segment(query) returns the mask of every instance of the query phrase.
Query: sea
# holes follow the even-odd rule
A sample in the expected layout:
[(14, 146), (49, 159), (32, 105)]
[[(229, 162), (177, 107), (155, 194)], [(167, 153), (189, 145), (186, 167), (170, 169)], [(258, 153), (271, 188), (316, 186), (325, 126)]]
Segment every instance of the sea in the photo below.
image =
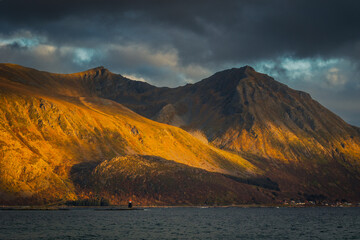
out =
[(136, 211), (101, 211), (93, 209), (77, 209), (65, 211), (22, 210), (0, 210), (0, 239), (8, 240), (15, 239), (133, 239), (278, 239), (360, 239), (360, 208), (332, 208), (328, 207), (308, 208), (273, 208), (253, 207), (249, 208), (233, 207), (206, 208), (188, 207), (173, 207), (171, 208), (148, 208)]

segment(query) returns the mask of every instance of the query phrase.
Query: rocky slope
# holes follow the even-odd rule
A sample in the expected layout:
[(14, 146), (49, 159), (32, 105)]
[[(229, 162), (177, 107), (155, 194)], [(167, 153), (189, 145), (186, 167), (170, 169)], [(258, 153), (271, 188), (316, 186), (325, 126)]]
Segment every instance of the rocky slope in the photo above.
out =
[[(102, 67), (75, 74), (53, 74), (10, 64), (0, 64), (0, 201), (5, 204), (14, 203), (22, 204), (53, 202), (105, 194), (115, 203), (120, 203), (132, 196), (147, 204), (206, 203), (269, 202), (293, 198), (304, 200), (310, 195), (333, 201), (337, 199), (360, 200), (360, 132), (358, 128), (351, 126), (313, 100), (308, 94), (291, 89), (266, 75), (255, 72), (251, 67), (225, 70), (197, 83), (175, 88), (158, 88), (142, 82), (133, 81), (111, 72)], [(212, 199), (202, 189), (214, 194)], [(133, 156), (134, 154), (155, 156), (157, 157)], [(117, 179), (122, 179), (123, 184), (116, 185)], [(179, 190), (169, 190), (175, 185), (179, 186)], [(205, 195), (199, 198), (198, 191)], [(169, 124), (158, 123), (147, 118)], [(158, 174), (164, 181), (159, 181)]]

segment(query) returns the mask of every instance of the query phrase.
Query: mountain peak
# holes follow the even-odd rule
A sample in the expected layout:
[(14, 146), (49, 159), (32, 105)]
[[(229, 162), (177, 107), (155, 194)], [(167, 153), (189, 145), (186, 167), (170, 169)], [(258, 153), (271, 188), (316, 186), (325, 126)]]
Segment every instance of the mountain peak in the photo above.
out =
[(252, 71), (256, 72), (254, 68), (248, 65), (246, 65), (242, 68), (245, 68), (246, 71)]
[(226, 87), (224, 86), (226, 85), (230, 87), (230, 88), (234, 88), (239, 82), (242, 79), (246, 78), (249, 73), (256, 73), (256, 71), (251, 66), (245, 65), (245, 66), (238, 68), (233, 68), (220, 71), (209, 77), (197, 83), (200, 85), (205, 85), (209, 87), (217, 89)]
[(103, 66), (99, 66), (94, 68), (92, 69), (103, 69), (108, 70)]
[(99, 66), (88, 70), (86, 71), (105, 71), (110, 72), (108, 69), (103, 66)]
[(221, 71), (218, 72), (213, 75), (226, 75), (235, 77), (236, 76), (242, 76), (247, 73), (256, 72), (254, 68), (248, 65), (245, 65), (245, 66), (237, 68), (232, 68)]
[(88, 70), (84, 72), (82, 72), (86, 75), (95, 77), (102, 76), (106, 76), (112, 74), (108, 69), (103, 66), (99, 66)]
[(222, 71), (223, 72), (229, 71), (234, 72), (248, 72), (246, 71), (256, 72), (254, 68), (248, 65), (245, 65), (245, 66), (237, 68), (233, 68)]

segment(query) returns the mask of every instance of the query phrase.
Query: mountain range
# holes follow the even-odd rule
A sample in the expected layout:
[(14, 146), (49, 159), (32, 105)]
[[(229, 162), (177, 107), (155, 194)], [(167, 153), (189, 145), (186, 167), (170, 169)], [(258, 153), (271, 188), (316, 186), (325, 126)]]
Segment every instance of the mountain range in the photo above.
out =
[(124, 204), (131, 197), (135, 203), (145, 205), (204, 204), (278, 203), (286, 200), (343, 201), (360, 201), (360, 129), (349, 124), (314, 100), (307, 93), (294, 90), (266, 75), (257, 72), (249, 66), (224, 70), (196, 83), (174, 88), (156, 87), (144, 82), (134, 81), (100, 67), (73, 74), (58, 74), (45, 72), (12, 64), (0, 64), (0, 204), (10, 205), (49, 204), (60, 204), (68, 201), (92, 198), (108, 198), (112, 204)]

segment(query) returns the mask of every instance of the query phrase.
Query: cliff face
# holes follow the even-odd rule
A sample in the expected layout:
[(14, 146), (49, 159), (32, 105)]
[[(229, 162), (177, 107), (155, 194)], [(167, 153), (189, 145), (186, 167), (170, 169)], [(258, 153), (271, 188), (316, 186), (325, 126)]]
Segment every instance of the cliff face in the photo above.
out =
[[(133, 81), (112, 73), (102, 67), (75, 74), (53, 74), (10, 64), (0, 64), (0, 202), (4, 204), (21, 204), (53, 202), (86, 197), (106, 196), (116, 203), (121, 203), (131, 196), (146, 204), (207, 203), (221, 203), (268, 202), (292, 198), (304, 199), (309, 195), (315, 195), (332, 200), (339, 199), (360, 200), (360, 130), (351, 126), (312, 99), (308, 94), (291, 89), (266, 75), (255, 72), (251, 67), (226, 70), (194, 84), (176, 88), (158, 88), (142, 82)], [(204, 189), (213, 193), (213, 198), (203, 193)], [(177, 186), (178, 190), (169, 190)]]

